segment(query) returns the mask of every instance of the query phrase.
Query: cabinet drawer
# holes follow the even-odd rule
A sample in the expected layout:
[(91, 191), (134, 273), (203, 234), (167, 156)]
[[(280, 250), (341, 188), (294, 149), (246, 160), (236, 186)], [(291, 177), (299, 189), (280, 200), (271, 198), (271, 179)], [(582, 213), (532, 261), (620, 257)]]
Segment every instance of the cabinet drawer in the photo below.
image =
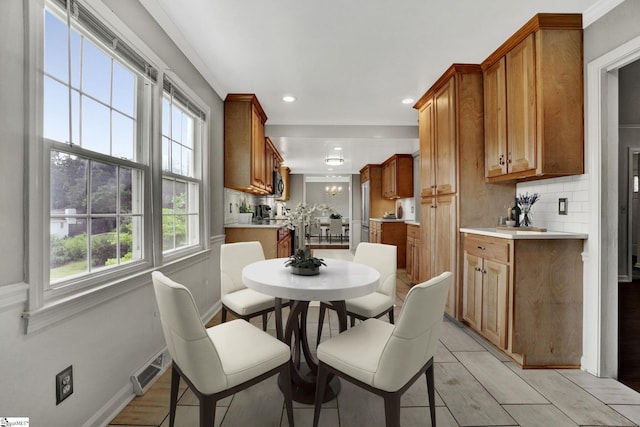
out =
[(410, 224), (408, 225), (407, 226), (407, 238), (411, 238), (418, 239), (420, 238), (420, 226), (416, 225), (412, 225)]
[(492, 260), (508, 263), (510, 262), (509, 257), (509, 243), (500, 239), (491, 239), (491, 240), (470, 235), (465, 235), (464, 242), (464, 250), (471, 254)]

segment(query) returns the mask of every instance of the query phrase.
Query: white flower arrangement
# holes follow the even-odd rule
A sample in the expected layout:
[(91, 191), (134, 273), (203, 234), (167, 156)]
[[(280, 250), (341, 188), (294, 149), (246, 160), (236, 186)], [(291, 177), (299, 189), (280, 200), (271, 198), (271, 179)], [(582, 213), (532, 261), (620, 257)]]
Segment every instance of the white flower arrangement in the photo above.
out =
[(292, 230), (297, 228), (298, 237), (300, 243), (299, 248), (304, 248), (304, 239), (306, 226), (318, 226), (320, 223), (320, 218), (313, 214), (318, 211), (327, 211), (330, 213), (336, 213), (335, 209), (325, 204), (318, 204), (308, 205), (304, 202), (298, 204), (294, 210), (290, 212), (285, 220), (284, 225), (288, 228)]

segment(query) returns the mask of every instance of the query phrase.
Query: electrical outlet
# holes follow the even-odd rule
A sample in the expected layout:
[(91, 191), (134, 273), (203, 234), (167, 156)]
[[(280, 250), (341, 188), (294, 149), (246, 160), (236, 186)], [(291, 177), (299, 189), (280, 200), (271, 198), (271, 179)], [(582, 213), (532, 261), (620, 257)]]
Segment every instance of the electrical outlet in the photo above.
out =
[(73, 393), (73, 379), (72, 366), (68, 367), (56, 375), (56, 405), (60, 404), (64, 400)]

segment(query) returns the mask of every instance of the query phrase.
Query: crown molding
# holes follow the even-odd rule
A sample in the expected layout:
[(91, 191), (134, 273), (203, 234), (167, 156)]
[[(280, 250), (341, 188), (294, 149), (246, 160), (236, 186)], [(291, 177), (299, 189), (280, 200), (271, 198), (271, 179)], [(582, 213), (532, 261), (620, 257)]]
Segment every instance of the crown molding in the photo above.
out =
[(614, 8), (623, 2), (625, 0), (600, 0), (587, 9), (583, 14), (583, 28), (586, 28), (593, 23), (605, 15)]

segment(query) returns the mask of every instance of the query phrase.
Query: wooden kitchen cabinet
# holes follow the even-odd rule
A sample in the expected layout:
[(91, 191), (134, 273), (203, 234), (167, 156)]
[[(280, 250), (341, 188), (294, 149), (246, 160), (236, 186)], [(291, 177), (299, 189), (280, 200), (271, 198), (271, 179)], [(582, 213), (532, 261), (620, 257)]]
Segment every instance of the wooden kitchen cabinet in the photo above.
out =
[(379, 243), (397, 246), (397, 268), (406, 268), (406, 256), (407, 228), (404, 221), (396, 221), (370, 220), (370, 230), (369, 242), (374, 243)]
[(481, 333), (490, 341), (502, 348), (506, 348), (507, 336), (507, 315), (508, 307), (507, 303), (509, 279), (509, 245), (506, 240), (478, 238), (474, 236), (465, 236), (464, 245), (464, 270), (462, 291), (463, 295), (462, 320)]
[(413, 196), (413, 156), (410, 154), (395, 154), (385, 161), (382, 165), (382, 187), (383, 197), (389, 199), (408, 198)]
[(485, 180), (484, 156), (483, 89), (482, 69), (479, 65), (467, 64), (453, 64), (434, 84), (414, 106), (418, 111), (420, 147), (421, 245), (420, 280), (427, 280), (446, 271), (453, 272), (454, 278), (445, 309), (448, 314), (457, 319), (461, 318), (460, 288), (463, 265), (459, 234), (459, 227), (481, 227), (496, 224), (498, 217), (505, 215), (506, 207), (512, 205), (515, 192), (515, 183), (488, 184)]
[(583, 173), (583, 63), (582, 20), (580, 14), (539, 14), (535, 16), (482, 63), (484, 76), (485, 154), (485, 177), (490, 182), (524, 179), (528, 180), (578, 174)]
[(291, 233), (289, 229), (284, 227), (278, 229), (277, 255), (278, 258), (283, 258), (292, 256), (292, 248)]
[(386, 213), (390, 212), (395, 213), (395, 201), (390, 199), (386, 199), (382, 196), (383, 192), (382, 168), (381, 165), (373, 164), (366, 164), (360, 171), (360, 175), (361, 183), (369, 181), (369, 218), (382, 218)]
[[(457, 195), (446, 195), (438, 197), (423, 198), (421, 208), (421, 247), (420, 278), (425, 281), (446, 271), (453, 272), (455, 277), (458, 269), (457, 253), (458, 237), (458, 229), (456, 217), (457, 207)], [(458, 293), (456, 282), (450, 289), (444, 311), (457, 318)]]
[(583, 239), (511, 239), (464, 233), (463, 311), (462, 320), (524, 367), (579, 367), (582, 350), (582, 262)]
[(268, 194), (267, 183), (266, 154), (266, 147), (264, 131), (264, 127), (267, 117), (254, 94), (229, 94), (226, 98), (224, 104), (224, 151), (225, 161), (224, 165), (225, 187), (240, 191), (261, 194)]
[(420, 231), (420, 226), (415, 224), (407, 224), (407, 235), (406, 258), (406, 272), (410, 279), (411, 283), (416, 284), (421, 282), (420, 277), (420, 258), (421, 254)]
[[(266, 259), (289, 256), (284, 254), (286, 250), (280, 230), (290, 231), (286, 228), (274, 226), (225, 226), (225, 243), (257, 241), (261, 243), (264, 253)], [(291, 238), (288, 243), (291, 244)], [(289, 255), (291, 249), (289, 247)]]

